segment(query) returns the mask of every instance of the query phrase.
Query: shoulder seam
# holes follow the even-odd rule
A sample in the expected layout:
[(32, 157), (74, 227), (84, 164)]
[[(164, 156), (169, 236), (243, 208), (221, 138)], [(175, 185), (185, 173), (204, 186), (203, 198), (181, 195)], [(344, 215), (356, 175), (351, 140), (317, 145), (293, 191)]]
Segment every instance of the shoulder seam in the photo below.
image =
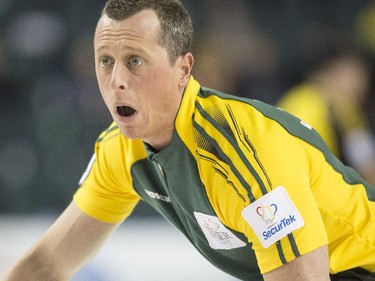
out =
[(111, 138), (119, 134), (119, 130), (117, 125), (113, 124), (115, 125), (112, 125), (108, 128), (97, 138), (96, 143), (98, 143), (106, 141)]

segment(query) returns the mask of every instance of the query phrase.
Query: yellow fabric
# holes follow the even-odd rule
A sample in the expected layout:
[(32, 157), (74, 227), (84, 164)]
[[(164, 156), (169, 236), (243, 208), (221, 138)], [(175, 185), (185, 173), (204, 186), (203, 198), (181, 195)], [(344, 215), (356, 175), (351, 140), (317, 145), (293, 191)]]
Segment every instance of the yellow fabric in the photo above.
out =
[(338, 157), (342, 157), (342, 151), (340, 151), (340, 138), (344, 138), (352, 132), (359, 131), (369, 131), (369, 126), (358, 102), (347, 96), (337, 93), (337, 96), (330, 98), (332, 102), (328, 103), (328, 98), (324, 94), (320, 88), (312, 83), (304, 83), (293, 88), (282, 97), (278, 104), (279, 107), (295, 115), (316, 129), (320, 134), (332, 152)]
[[(112, 124), (110, 128), (101, 134), (95, 146), (95, 153), (97, 161), (96, 160), (87, 178), (83, 183), (74, 196), (74, 200), (78, 206), (87, 214), (98, 220), (110, 223), (117, 223), (122, 221), (129, 216), (132, 211), (137, 204), (140, 198), (136, 192), (132, 189), (132, 180), (130, 174), (130, 169), (133, 163), (140, 158), (145, 157), (144, 147), (142, 141), (126, 141), (115, 124)], [(132, 151), (132, 153), (125, 154), (123, 149)], [(111, 155), (112, 162), (109, 160)], [(114, 155), (116, 159), (113, 161)]]
[[(268, 117), (256, 107), (245, 101), (214, 95), (203, 97), (197, 94), (201, 86), (192, 77), (185, 92), (175, 123), (177, 133), (195, 159), (202, 182), (211, 205), (220, 221), (229, 228), (244, 234), (253, 246), (261, 272), (268, 272), (281, 266), (280, 252), (275, 244), (268, 248), (263, 248), (255, 234), (241, 214), (242, 210), (252, 202), (278, 186), (284, 186), (293, 202), (305, 221), (305, 226), (292, 233), (295, 245), (286, 237), (280, 241), (284, 258), (288, 262), (296, 258), (295, 247), (302, 255), (328, 244), (330, 259), (330, 272), (333, 273), (360, 266), (370, 271), (375, 272), (375, 223), (364, 227), (365, 221), (375, 221), (375, 202), (368, 202), (363, 184), (351, 185), (344, 181), (343, 176), (328, 163), (322, 151), (303, 140), (291, 134), (277, 120)], [(120, 222), (130, 214), (140, 198), (133, 188), (131, 169), (136, 162), (147, 157), (143, 143), (136, 140), (129, 140), (122, 136), (114, 124), (98, 138), (95, 149), (96, 161), (87, 177), (74, 197), (75, 202), (87, 214), (101, 221), (113, 223)], [(247, 186), (239, 180), (232, 167), (215, 155), (197, 146), (197, 131), (191, 122), (196, 122), (213, 139), (246, 181)], [(233, 142), (223, 136), (223, 128), (206, 121), (213, 116), (218, 123), (222, 119), (231, 127), (227, 130), (235, 133)], [(299, 130), (304, 132), (307, 138), (316, 136), (309, 127), (295, 120)], [(318, 106), (318, 101), (314, 105), (313, 97), (310, 106)], [(274, 113), (278, 111), (273, 108), (266, 107)], [(355, 205), (355, 215), (346, 210), (353, 210)], [(240, 154), (244, 154), (244, 159), (240, 159)], [(310, 96), (310, 92), (306, 90), (306, 95)], [(239, 149), (239, 153), (235, 153), (234, 149)], [(250, 165), (255, 171), (249, 171)], [(357, 200), (364, 202), (358, 205)]]
[[(257, 170), (257, 174), (261, 176), (263, 184), (268, 182), (262, 170), (266, 171), (273, 184), (266, 187), (268, 191), (280, 185), (285, 187), (306, 223), (304, 227), (294, 233), (298, 248), (302, 255), (328, 243), (324, 224), (309, 184), (309, 175), (306, 171), (312, 170), (309, 166), (309, 159), (301, 147), (299, 140), (287, 134), (281, 126), (272, 120), (266, 118), (258, 111), (249, 107), (246, 111), (241, 102), (229, 102), (223, 103), (213, 95), (207, 103), (206, 111), (210, 107), (209, 102), (216, 106), (222, 106), (222, 112), (227, 112), (225, 108), (226, 104), (230, 105), (236, 120), (240, 121), (238, 127), (251, 128), (253, 134), (248, 136), (256, 149), (257, 157), (262, 159), (262, 166), (257, 163), (252, 151), (247, 147), (243, 146), (242, 151), (246, 152), (246, 157)], [(245, 188), (238, 189), (239, 194), (232, 188), (228, 187), (229, 182), (237, 187), (241, 186), (236, 177), (230, 175), (226, 181), (223, 177), (213, 176), (212, 163), (200, 161), (200, 173), (212, 205), (221, 221), (230, 228), (235, 229), (245, 234), (253, 245), (258, 260), (258, 264), (262, 273), (270, 271), (282, 265), (276, 245), (266, 249), (262, 245), (251, 228), (243, 219), (241, 213), (244, 207), (251, 203)], [(245, 166), (236, 166), (252, 188), (254, 197), (258, 199), (263, 195), (257, 182)], [(288, 262), (296, 258), (287, 237), (282, 240), (284, 256)], [(229, 155), (234, 156), (231, 160), (235, 163), (242, 163), (241, 159), (236, 159), (237, 154), (230, 153), (233, 148), (227, 141), (219, 144), (222, 149)], [(207, 132), (215, 138), (215, 128), (211, 127)], [(238, 143), (244, 143), (244, 139), (237, 139)], [(268, 138), (263, 138), (265, 130)], [(225, 167), (225, 170), (230, 170), (230, 167)], [(197, 114), (196, 121), (200, 122)], [(241, 201), (242, 196), (246, 201)], [(202, 155), (207, 153), (200, 151)], [(225, 166), (225, 162), (220, 164)]]
[(307, 83), (306, 84), (302, 84), (293, 88), (279, 101), (278, 106), (283, 109), (295, 115), (316, 129), (320, 134), (332, 152), (337, 156), (339, 156), (339, 141), (336, 134), (329, 106), (318, 87)]

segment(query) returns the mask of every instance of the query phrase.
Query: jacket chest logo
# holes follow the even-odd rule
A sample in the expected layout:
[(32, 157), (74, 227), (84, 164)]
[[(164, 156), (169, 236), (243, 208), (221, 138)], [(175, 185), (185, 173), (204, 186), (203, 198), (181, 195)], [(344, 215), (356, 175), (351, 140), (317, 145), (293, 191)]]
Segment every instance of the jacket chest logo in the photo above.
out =
[(150, 197), (154, 199), (163, 201), (169, 203), (171, 202), (170, 198), (168, 196), (160, 194), (156, 192), (150, 191), (146, 189), (145, 190), (146, 194)]

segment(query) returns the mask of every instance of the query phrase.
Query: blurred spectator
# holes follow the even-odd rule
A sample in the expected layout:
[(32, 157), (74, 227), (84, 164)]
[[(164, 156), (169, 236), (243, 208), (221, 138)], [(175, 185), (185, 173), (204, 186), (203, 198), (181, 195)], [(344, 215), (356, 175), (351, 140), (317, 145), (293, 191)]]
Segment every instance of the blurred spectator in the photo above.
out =
[(310, 53), (311, 63), (303, 82), (289, 90), (279, 102), (280, 107), (294, 114), (315, 128), (321, 135), (331, 150), (347, 164), (355, 168), (369, 182), (375, 183), (375, 138), (370, 129), (366, 115), (363, 110), (363, 101), (369, 93), (370, 79), (372, 74), (371, 65), (359, 54), (354, 51), (339, 40), (332, 44), (324, 40), (318, 48)]
[[(356, 45), (361, 51), (365, 53), (372, 65), (375, 65), (375, 1), (371, 0), (365, 5), (363, 5), (359, 12), (358, 12), (354, 21), (354, 32), (353, 32)], [(375, 130), (375, 75), (372, 75), (372, 87), (371, 92), (368, 96), (365, 103), (365, 108), (366, 112), (369, 117), (370, 124), (374, 132)]]
[(359, 48), (368, 54), (375, 60), (375, 1), (370, 1), (368, 4), (363, 6), (356, 16), (354, 23), (354, 30), (355, 38)]

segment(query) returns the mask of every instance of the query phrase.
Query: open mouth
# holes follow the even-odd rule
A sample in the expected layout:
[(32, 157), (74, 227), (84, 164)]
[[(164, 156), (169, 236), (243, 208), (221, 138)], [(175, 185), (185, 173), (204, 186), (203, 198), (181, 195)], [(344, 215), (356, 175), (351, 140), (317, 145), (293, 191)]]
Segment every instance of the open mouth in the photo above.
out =
[(133, 115), (137, 111), (131, 107), (127, 106), (117, 106), (117, 112), (120, 116), (125, 117), (129, 117)]

